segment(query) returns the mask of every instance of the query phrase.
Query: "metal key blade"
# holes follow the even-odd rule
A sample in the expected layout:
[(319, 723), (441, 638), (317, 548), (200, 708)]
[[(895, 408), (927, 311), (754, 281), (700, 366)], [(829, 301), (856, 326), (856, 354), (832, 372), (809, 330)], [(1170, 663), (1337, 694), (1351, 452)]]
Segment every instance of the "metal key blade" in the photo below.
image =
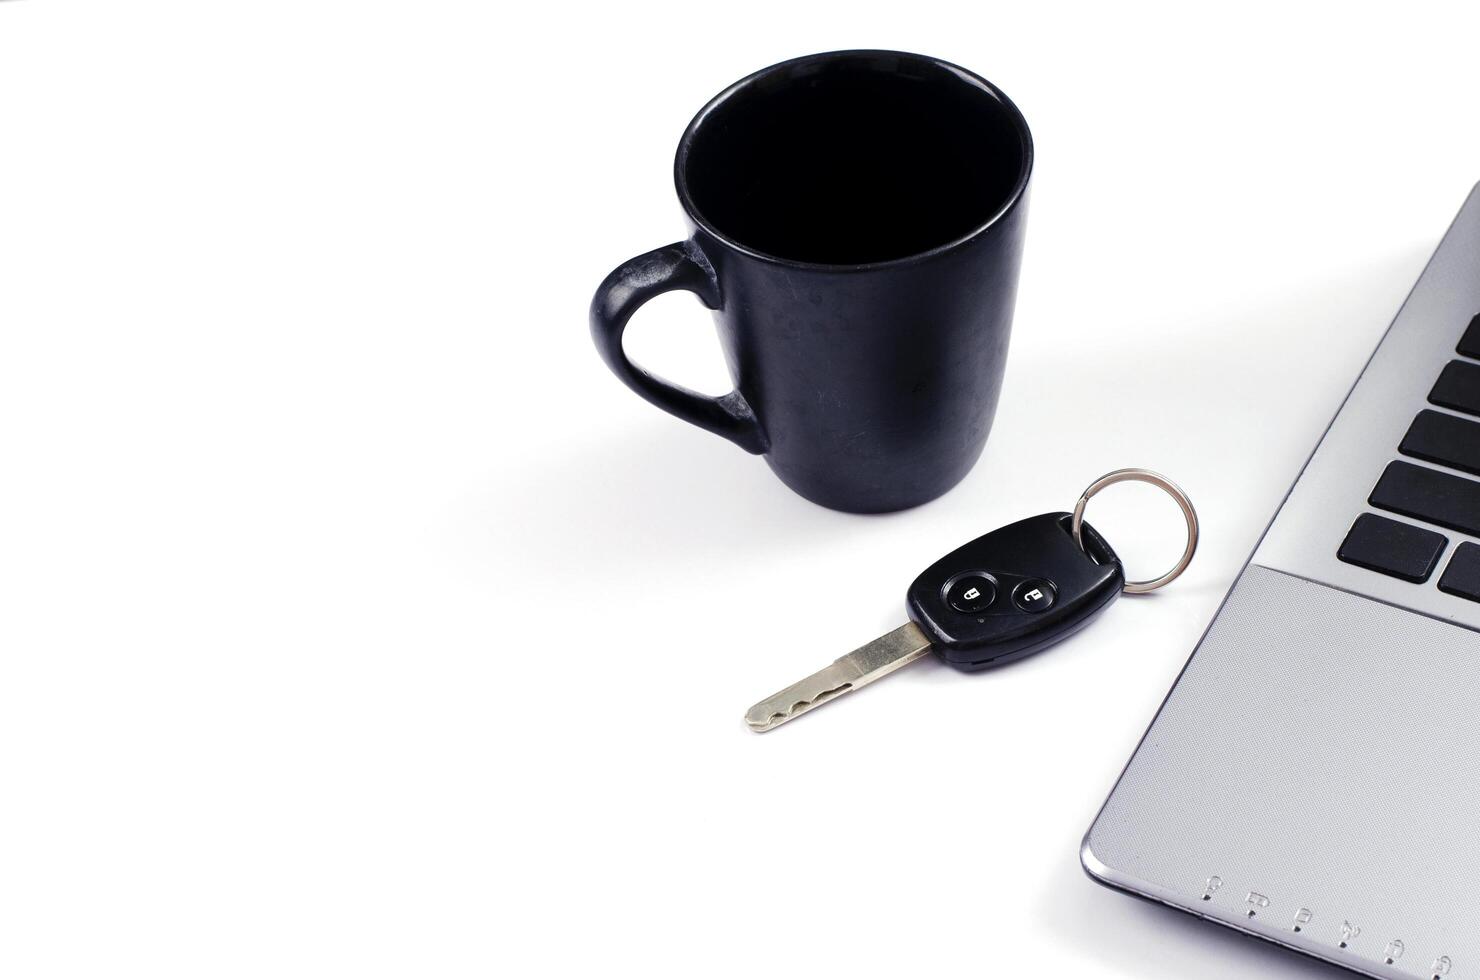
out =
[(931, 642), (919, 627), (910, 622), (839, 658), (830, 665), (751, 707), (746, 715), (746, 723), (756, 732), (768, 731), (824, 703), (865, 686), (923, 657), (931, 648)]

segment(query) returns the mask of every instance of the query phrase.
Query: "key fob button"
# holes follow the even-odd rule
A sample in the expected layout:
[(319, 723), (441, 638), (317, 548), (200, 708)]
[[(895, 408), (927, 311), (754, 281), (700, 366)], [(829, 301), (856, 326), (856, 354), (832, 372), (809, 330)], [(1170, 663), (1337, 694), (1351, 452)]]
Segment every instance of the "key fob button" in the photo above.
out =
[[(1072, 514), (1053, 511), (993, 530), (946, 555), (921, 572), (906, 592), (909, 617), (926, 633), (934, 653), (951, 666), (970, 672), (994, 667), (1043, 649), (1087, 622), (1123, 591), (1124, 573), (1112, 549), (1087, 522), (1083, 526), (1083, 548), (1071, 533)], [(996, 594), (989, 608), (965, 614), (954, 600), (970, 590), (967, 578), (986, 578)]]
[(989, 577), (980, 573), (968, 573), (953, 580), (946, 590), (946, 601), (956, 611), (968, 614), (979, 613), (989, 608), (996, 599), (996, 583)]
[(1013, 602), (1021, 610), (1031, 613), (1043, 612), (1052, 607), (1056, 600), (1056, 590), (1051, 583), (1043, 579), (1030, 579), (1020, 583), (1013, 591)]

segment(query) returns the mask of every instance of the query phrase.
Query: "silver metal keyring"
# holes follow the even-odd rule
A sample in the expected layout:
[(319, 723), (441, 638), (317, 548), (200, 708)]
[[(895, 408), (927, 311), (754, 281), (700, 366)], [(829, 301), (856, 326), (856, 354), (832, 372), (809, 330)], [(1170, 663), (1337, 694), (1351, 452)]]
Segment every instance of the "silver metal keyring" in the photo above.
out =
[(1190, 563), (1196, 551), (1199, 535), (1198, 518), (1189, 497), (1176, 483), (1156, 472), (1139, 468), (1127, 468), (1111, 472), (1094, 481), (1081, 495), (1074, 508), (1071, 529), (1076, 543), (1083, 549), (1082, 528), (1084, 513), (1090, 498), (1110, 485), (1128, 481), (1144, 482), (1159, 487), (1173, 498), (1183, 512), (1187, 526), (1187, 544), (1182, 556), (1172, 569), (1158, 578), (1141, 581), (1127, 581), (1123, 588), (1124, 593), (1135, 594), (1148, 593), (1166, 585), (1180, 576)]

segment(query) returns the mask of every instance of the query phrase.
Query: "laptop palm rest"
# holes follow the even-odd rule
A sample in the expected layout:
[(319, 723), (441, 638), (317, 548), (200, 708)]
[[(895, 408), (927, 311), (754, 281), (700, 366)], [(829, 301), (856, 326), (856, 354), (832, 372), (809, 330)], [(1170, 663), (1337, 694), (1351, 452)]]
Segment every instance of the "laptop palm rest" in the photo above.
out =
[(1379, 977), (1480, 978), (1480, 757), (1480, 633), (1256, 565), (1247, 567), (1084, 840), (1086, 870), (1104, 882)]

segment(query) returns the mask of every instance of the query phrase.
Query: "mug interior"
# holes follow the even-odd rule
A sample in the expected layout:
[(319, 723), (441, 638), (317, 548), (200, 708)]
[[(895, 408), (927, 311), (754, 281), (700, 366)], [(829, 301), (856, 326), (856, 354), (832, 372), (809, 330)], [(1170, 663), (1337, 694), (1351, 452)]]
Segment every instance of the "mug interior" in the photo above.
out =
[(983, 80), (934, 59), (889, 52), (849, 52), (802, 59), (772, 67), (732, 87), (696, 117), (681, 143), (676, 168), (680, 195), (700, 223), (747, 250), (787, 261), (851, 265), (905, 258), (957, 241), (991, 222), (1021, 188), (1030, 160), (1027, 126), (1016, 108)]

